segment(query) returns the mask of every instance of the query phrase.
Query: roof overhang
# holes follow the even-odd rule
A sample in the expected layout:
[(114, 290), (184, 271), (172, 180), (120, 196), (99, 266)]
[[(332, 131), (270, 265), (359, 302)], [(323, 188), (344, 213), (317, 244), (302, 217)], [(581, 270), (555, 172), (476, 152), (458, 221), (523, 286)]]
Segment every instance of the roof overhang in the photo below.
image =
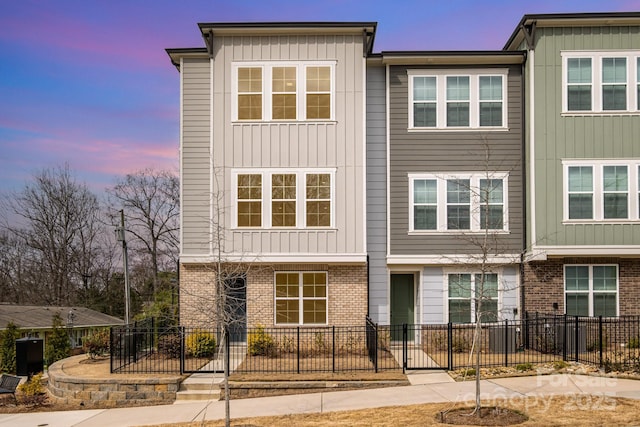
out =
[(386, 51), (381, 52), (383, 64), (392, 65), (499, 65), (519, 64), (523, 63), (526, 57), (526, 51)]
[(165, 50), (169, 56), (173, 65), (180, 71), (180, 58), (208, 58), (208, 52), (206, 48), (170, 48)]
[(549, 27), (583, 27), (606, 26), (617, 26), (640, 25), (640, 12), (611, 12), (611, 13), (543, 14), (534, 14), (524, 15), (503, 48), (505, 50), (510, 50), (517, 49), (527, 36), (526, 29), (534, 26), (538, 28)]
[(220, 36), (266, 36), (289, 35), (329, 35), (362, 34), (364, 38), (364, 55), (366, 56), (372, 53), (373, 45), (377, 26), (377, 22), (244, 22), (240, 23), (226, 22), (200, 23), (198, 25), (206, 44), (209, 54), (213, 55), (213, 38)]

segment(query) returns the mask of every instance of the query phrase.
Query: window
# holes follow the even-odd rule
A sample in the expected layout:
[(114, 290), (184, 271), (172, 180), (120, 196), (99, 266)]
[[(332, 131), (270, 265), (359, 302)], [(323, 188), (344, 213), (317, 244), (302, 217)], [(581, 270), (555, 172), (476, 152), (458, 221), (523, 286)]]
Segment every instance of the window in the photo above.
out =
[(296, 67), (273, 67), (272, 72), (272, 119), (277, 120), (295, 120), (297, 116), (296, 99)]
[(585, 52), (580, 50), (570, 52), (562, 52), (563, 64), (563, 113), (601, 113), (640, 112), (640, 73), (639, 58), (640, 52), (620, 51)]
[(475, 322), (478, 308), (480, 309), (481, 319), (482, 322), (493, 322), (498, 320), (498, 302), (499, 298), (498, 275), (494, 273), (476, 274), (456, 273), (448, 275), (448, 304), (449, 322), (456, 323), (464, 323)]
[(479, 232), (486, 229), (501, 231), (507, 231), (507, 173), (494, 173), (489, 176), (485, 174), (471, 175), (451, 175), (447, 174), (440, 176), (429, 174), (409, 174), (410, 195), (409, 226), (411, 232), (462, 232), (466, 231)]
[(272, 227), (296, 227), (296, 174), (272, 174)]
[[(640, 220), (640, 160), (609, 160), (593, 161), (588, 164), (581, 160), (563, 160), (565, 180), (564, 220), (570, 222), (598, 221), (627, 222)], [(638, 197), (632, 197), (631, 194), (638, 194)]]
[(239, 227), (261, 227), (262, 207), (262, 176), (258, 174), (243, 174), (237, 176), (237, 184), (238, 212), (237, 221)]
[(275, 277), (275, 324), (327, 324), (327, 272), (276, 272)]
[(565, 313), (569, 315), (584, 316), (617, 316), (618, 311), (617, 306), (618, 272), (618, 265), (565, 265)]
[(330, 174), (307, 174), (306, 179), (306, 214), (307, 220), (306, 222), (308, 227), (329, 227), (331, 224), (331, 178)]
[(306, 67), (306, 87), (307, 119), (330, 119), (331, 115), (331, 84), (330, 67), (326, 66), (318, 67)]
[(236, 185), (236, 190), (235, 198), (237, 210), (235, 227), (243, 228), (247, 227), (262, 228), (328, 228), (333, 226), (334, 182), (335, 170), (318, 169), (300, 170), (262, 169), (258, 170), (240, 170), (232, 171), (232, 176)]
[(246, 67), (238, 69), (238, 120), (262, 120), (262, 68), (256, 67)]
[(232, 64), (232, 74), (234, 81), (234, 93), (232, 99), (233, 121), (288, 121), (311, 120), (333, 120), (334, 84), (334, 73), (335, 61), (314, 62), (287, 62), (236, 63)]
[(417, 130), (499, 128), (506, 128), (506, 84), (507, 70), (499, 69), (485, 70), (409, 70), (409, 128)]

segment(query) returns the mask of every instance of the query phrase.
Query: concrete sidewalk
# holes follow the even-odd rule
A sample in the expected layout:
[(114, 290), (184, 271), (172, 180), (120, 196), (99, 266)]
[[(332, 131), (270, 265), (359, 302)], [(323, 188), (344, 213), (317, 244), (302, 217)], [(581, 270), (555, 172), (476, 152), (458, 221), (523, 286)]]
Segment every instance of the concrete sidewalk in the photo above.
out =
[[(453, 382), (447, 374), (441, 371), (409, 372), (410, 386), (270, 397), (235, 400), (231, 402), (231, 413), (233, 418), (306, 413), (314, 413), (427, 403), (469, 401), (475, 398), (475, 385), (474, 381)], [(0, 414), (0, 426), (50, 427), (91, 426), (105, 427), (140, 426), (144, 425), (220, 419), (224, 418), (224, 401), (200, 401), (198, 402), (158, 406), (23, 414)], [(510, 398), (537, 397), (566, 394), (593, 394), (606, 397), (622, 397), (640, 399), (640, 381), (622, 379), (563, 374), (482, 380), (482, 399), (499, 401)]]

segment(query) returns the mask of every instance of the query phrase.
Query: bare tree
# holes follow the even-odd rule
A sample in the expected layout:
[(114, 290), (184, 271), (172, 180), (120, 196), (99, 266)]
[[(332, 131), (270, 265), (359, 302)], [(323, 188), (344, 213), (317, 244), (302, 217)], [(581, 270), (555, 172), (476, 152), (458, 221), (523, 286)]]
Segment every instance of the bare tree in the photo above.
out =
[[(18, 245), (24, 245), (24, 249), (15, 261), (23, 264), (14, 264), (16, 275), (24, 273), (22, 266), (26, 264), (32, 273), (37, 272), (37, 276), (32, 276), (28, 287), (41, 301), (49, 304), (62, 305), (75, 303), (78, 288), (83, 282), (83, 278), (91, 275), (92, 263), (97, 251), (97, 236), (101, 231), (99, 218), (100, 212), (98, 200), (85, 184), (77, 183), (67, 164), (63, 167), (46, 169), (34, 175), (32, 183), (26, 184), (23, 190), (12, 195), (6, 202), (7, 210), (18, 218), (22, 226), (6, 225)], [(15, 276), (20, 283), (29, 278)]]
[(176, 264), (178, 256), (178, 240), (180, 207), (179, 200), (179, 178), (169, 171), (163, 170), (144, 169), (125, 176), (117, 181), (115, 185), (107, 190), (111, 197), (110, 201), (112, 222), (119, 218), (119, 211), (120, 207), (124, 210), (127, 226), (127, 231), (133, 236), (140, 258), (148, 260), (151, 268), (152, 291), (154, 296), (159, 289), (159, 273), (161, 269), (166, 268), (173, 269)]

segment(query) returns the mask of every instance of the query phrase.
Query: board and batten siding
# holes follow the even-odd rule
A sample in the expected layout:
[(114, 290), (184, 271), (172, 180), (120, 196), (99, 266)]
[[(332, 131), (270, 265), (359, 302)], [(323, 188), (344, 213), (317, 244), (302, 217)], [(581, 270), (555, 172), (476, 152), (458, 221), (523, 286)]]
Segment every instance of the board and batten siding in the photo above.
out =
[(388, 276), (386, 261), (386, 243), (387, 239), (386, 212), (386, 84), (386, 77), (385, 66), (368, 66), (367, 71), (366, 139), (367, 161), (367, 250), (369, 257), (369, 316), (375, 323), (389, 323)]
[[(283, 36), (221, 36), (214, 39), (213, 79), (214, 83), (213, 164), (223, 196), (226, 252), (234, 254), (360, 254), (365, 255), (364, 196), (365, 187), (364, 118), (364, 76), (363, 39), (361, 35), (287, 35)], [(282, 168), (283, 172), (290, 168), (335, 168), (335, 228), (328, 230), (229, 230), (234, 210), (232, 197), (234, 184), (231, 179), (231, 170), (242, 168)], [(335, 120), (315, 122), (254, 122), (250, 123), (232, 122), (232, 63), (244, 61), (312, 61), (316, 60), (335, 61)]]
[[(489, 148), (488, 168), (492, 171), (508, 173), (508, 215), (509, 233), (497, 235), (498, 242), (496, 246), (502, 254), (519, 254), (523, 249), (523, 164), (522, 151), (523, 143), (522, 70), (520, 65), (495, 67), (501, 69), (508, 68), (508, 78), (507, 95), (508, 109), (507, 113), (508, 129), (497, 131), (408, 131), (408, 66), (390, 66), (389, 111), (390, 129), (390, 255), (418, 255), (477, 254), (481, 249), (461, 233), (433, 233), (422, 235), (409, 235), (409, 187), (408, 174), (413, 173), (443, 173), (467, 172), (488, 173), (484, 159)], [(463, 73), (465, 68), (456, 68)], [(484, 65), (476, 68), (490, 68)], [(448, 70), (455, 67), (441, 67)]]
[(562, 116), (562, 51), (589, 50), (640, 50), (640, 27), (618, 26), (596, 27), (537, 28), (536, 35), (534, 77), (535, 103), (534, 119), (535, 127), (535, 207), (536, 235), (533, 239), (533, 244), (545, 246), (584, 245), (638, 245), (640, 241), (640, 224), (579, 224), (563, 225), (563, 180), (562, 159), (640, 159), (640, 115)]
[(184, 58), (181, 66), (182, 94), (182, 135), (181, 160), (182, 210), (181, 214), (182, 224), (181, 255), (207, 255), (210, 251), (210, 219), (211, 199), (210, 176), (211, 172), (210, 129), (211, 112), (210, 67), (208, 58)]

